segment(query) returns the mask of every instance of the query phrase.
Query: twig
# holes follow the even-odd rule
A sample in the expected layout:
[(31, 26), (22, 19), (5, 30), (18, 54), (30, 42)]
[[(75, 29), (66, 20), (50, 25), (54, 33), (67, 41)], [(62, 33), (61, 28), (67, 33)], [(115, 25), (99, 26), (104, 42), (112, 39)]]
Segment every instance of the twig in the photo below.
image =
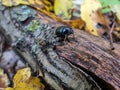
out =
[(109, 32), (110, 44), (111, 50), (114, 50), (115, 49), (113, 45), (113, 40), (112, 33), (114, 29), (116, 22), (114, 20), (114, 23), (113, 23), (111, 28)]

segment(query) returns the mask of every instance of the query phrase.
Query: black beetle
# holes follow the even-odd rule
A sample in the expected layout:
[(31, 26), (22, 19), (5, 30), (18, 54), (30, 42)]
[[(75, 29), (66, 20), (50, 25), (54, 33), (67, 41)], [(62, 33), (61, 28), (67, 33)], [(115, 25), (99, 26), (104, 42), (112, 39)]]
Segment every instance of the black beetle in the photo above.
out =
[(60, 37), (61, 38), (61, 42), (62, 41), (68, 40), (69, 42), (68, 37), (70, 34), (73, 34), (73, 38), (74, 36), (74, 32), (72, 28), (67, 26), (61, 26), (56, 29), (56, 33), (57, 37)]

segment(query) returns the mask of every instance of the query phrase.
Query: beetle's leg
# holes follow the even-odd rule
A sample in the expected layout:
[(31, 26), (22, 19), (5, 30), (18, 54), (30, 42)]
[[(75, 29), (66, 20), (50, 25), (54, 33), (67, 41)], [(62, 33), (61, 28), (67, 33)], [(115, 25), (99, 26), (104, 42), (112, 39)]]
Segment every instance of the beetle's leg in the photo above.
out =
[(71, 42), (70, 41), (68, 37), (68, 35), (65, 35), (65, 41)]
[(75, 36), (73, 32), (73, 38), (75, 41)]
[(62, 41), (66, 41), (68, 37), (68, 35), (65, 35), (64, 40)]

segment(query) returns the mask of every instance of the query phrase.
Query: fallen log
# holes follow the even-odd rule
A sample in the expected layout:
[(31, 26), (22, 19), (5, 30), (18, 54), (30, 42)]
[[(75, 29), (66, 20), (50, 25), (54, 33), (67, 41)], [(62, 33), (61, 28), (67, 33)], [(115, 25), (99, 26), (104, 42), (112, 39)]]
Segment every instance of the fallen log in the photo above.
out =
[[(19, 47), (18, 49), (17, 42), (15, 45), (14, 43), (19, 37), (23, 37), (23, 35), (21, 30), (16, 29), (12, 21), (13, 20), (8, 19), (8, 17), (6, 21), (6, 15), (4, 15), (5, 13), (0, 12), (1, 14), (0, 21), (1, 21), (0, 25), (0, 30), (3, 30), (5, 33), (5, 35), (9, 35), (11, 37), (12, 43), (16, 52), (20, 54), (25, 59), (27, 63), (31, 65), (31, 68), (35, 71), (36, 71), (36, 67), (34, 66), (38, 66), (41, 73), (41, 77), (56, 90), (64, 90), (62, 89), (71, 90), (86, 90), (84, 89), (93, 90), (100, 90), (101, 88), (104, 90), (119, 90), (120, 88), (120, 79), (119, 81), (120, 75), (120, 45), (116, 44), (114, 44), (115, 48), (114, 52), (110, 50), (109, 42), (99, 37), (94, 36), (86, 32), (74, 29), (75, 35), (75, 39), (69, 37), (70, 41), (71, 42), (65, 42), (65, 44), (63, 45), (56, 45), (52, 44), (47, 46), (47, 43), (44, 41), (48, 41), (47, 42), (51, 41), (50, 37), (54, 38), (50, 35), (54, 33), (45, 33), (42, 35), (47, 34), (48, 37), (44, 37), (45, 40), (42, 41), (46, 44), (44, 45), (39, 45), (35, 43), (35, 45), (38, 45), (37, 52), (34, 57), (34, 53), (27, 47), (23, 48), (23, 52)], [(51, 30), (54, 30), (59, 26), (63, 25), (61, 23), (51, 19), (51, 18), (47, 16), (42, 13), (39, 13), (39, 20), (43, 23), (50, 25), (55, 24), (57, 27), (56, 27)], [(32, 41), (37, 42), (37, 40), (27, 36), (29, 40), (34, 40)], [(11, 13), (9, 12), (11, 11), (7, 10), (3, 12)], [(26, 44), (27, 42), (23, 43), (21, 44)], [(52, 29), (48, 29), (48, 31), (50, 30)], [(15, 33), (16, 31), (17, 35)]]
[[(115, 43), (114, 42), (115, 50), (111, 50), (110, 47), (109, 41), (107, 41), (104, 39), (100, 37), (95, 36), (88, 33), (80, 30), (76, 30), (74, 29), (75, 36), (75, 40), (71, 39), (67, 44), (60, 46), (56, 46), (56, 51), (58, 55), (68, 61), (69, 61), (76, 66), (80, 68), (85, 72), (92, 76), (104, 90), (119, 90), (120, 88), (120, 54), (120, 45)], [(43, 18), (39, 18), (42, 19), (44, 22), (44, 19)], [(43, 17), (42, 15), (41, 13), (41, 17)]]
[[(93, 77), (99, 84), (101, 87), (105, 89), (107, 86), (110, 88), (105, 90), (119, 90), (120, 86), (120, 79), (119, 81), (120, 75), (120, 57), (119, 59), (120, 53), (119, 55), (120, 46), (116, 44), (114, 44), (116, 48), (113, 52), (113, 50), (110, 50), (109, 42), (99, 37), (96, 37), (81, 31), (76, 31), (78, 30), (74, 31), (77, 32), (76, 36), (77, 42), (73, 43), (70, 43), (66, 45), (57, 47), (58, 54), (62, 57), (69, 61), (83, 70)], [(102, 84), (103, 82), (104, 84), (104, 85)], [(95, 77), (96, 76), (98, 77)], [(103, 80), (100, 80), (101, 79)]]

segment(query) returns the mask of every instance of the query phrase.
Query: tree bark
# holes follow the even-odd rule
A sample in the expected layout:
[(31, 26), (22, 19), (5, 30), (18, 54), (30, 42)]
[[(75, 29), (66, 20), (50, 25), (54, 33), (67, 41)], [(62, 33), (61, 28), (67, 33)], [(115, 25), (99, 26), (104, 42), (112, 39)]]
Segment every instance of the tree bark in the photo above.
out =
[[(105, 40), (99, 37), (96, 37), (92, 35), (86, 33), (86, 32), (79, 31), (75, 30), (76, 34), (75, 34), (77, 42), (68, 44), (61, 47), (57, 47), (58, 52), (59, 56), (63, 57), (64, 58), (80, 68), (86, 72), (93, 77), (96, 82), (98, 82), (101, 87), (103, 88), (107, 87), (107, 83), (111, 85), (108, 85), (109, 89), (105, 89), (108, 90), (112, 90), (116, 89), (119, 90), (120, 88), (120, 57), (119, 59), (120, 54), (119, 50), (120, 46), (116, 44), (114, 44), (115, 48), (115, 50), (110, 50), (110, 48), (109, 41), (105, 41)], [(104, 85), (102, 84), (100, 83), (104, 83)], [(101, 79), (103, 80), (100, 80)]]
[[(11, 45), (17, 53), (23, 57), (26, 62), (27, 63), (28, 63), (33, 70), (34, 71), (36, 71), (36, 66), (39, 67), (40, 74), (43, 79), (55, 89), (58, 90), (86, 90), (84, 89), (91, 90), (101, 90), (101, 88), (104, 90), (119, 90), (120, 88), (120, 45), (114, 43), (115, 49), (114, 51), (110, 50), (110, 48), (109, 41), (105, 41), (103, 38), (94, 36), (86, 32), (80, 30), (74, 29), (75, 35), (75, 39), (72, 37), (69, 38), (70, 42), (64, 41), (64, 45), (54, 44), (56, 45), (52, 44), (49, 45), (45, 42), (52, 42), (52, 40), (56, 41), (57, 39), (52, 37), (52, 35), (56, 28), (62, 25), (64, 25), (63, 24), (54, 20), (47, 16), (42, 13), (39, 12), (39, 19), (41, 22), (50, 26), (54, 26), (55, 28), (51, 29), (54, 30), (52, 33), (50, 32), (51, 28), (46, 31), (48, 33), (44, 33), (44, 30), (42, 34), (47, 36), (39, 39), (44, 43), (46, 43), (44, 45), (40, 43), (40, 42), (36, 44), (37, 40), (37, 39), (29, 37), (30, 36), (24, 36), (25, 39), (27, 37), (30, 41), (34, 41), (36, 43), (33, 43), (38, 46), (36, 53), (31, 52), (31, 47), (29, 44), (30, 50), (26, 45), (25, 48), (20, 49), (17, 45), (19, 43), (14, 43), (19, 37), (23, 37), (22, 31), (15, 27), (11, 19), (11, 17), (7, 17), (10, 15), (10, 10), (6, 9), (4, 9), (0, 11), (0, 31), (5, 32), (4, 36), (12, 38), (7, 40), (11, 42)], [(27, 43), (28, 45), (27, 41), (22, 43), (22, 45)]]

